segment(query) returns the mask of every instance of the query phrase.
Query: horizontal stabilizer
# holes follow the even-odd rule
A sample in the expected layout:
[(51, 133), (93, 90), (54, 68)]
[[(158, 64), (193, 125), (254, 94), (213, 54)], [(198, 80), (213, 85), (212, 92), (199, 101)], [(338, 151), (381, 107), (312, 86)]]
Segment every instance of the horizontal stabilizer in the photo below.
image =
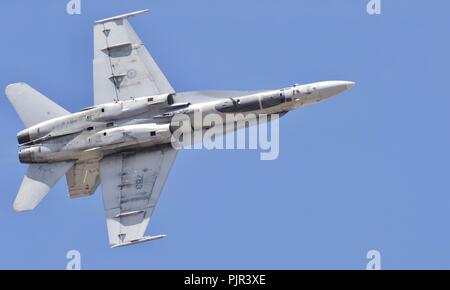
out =
[(49, 191), (57, 182), (72, 166), (75, 162), (57, 162), (59, 163), (31, 164), (29, 167), (23, 180), (13, 206), (16, 211), (29, 211), (34, 209), (41, 201), (45, 197)]
[(70, 114), (69, 112), (46, 97), (25, 83), (17, 83), (6, 86), (5, 93), (11, 103), (26, 127), (29, 127), (48, 120), (54, 118)]

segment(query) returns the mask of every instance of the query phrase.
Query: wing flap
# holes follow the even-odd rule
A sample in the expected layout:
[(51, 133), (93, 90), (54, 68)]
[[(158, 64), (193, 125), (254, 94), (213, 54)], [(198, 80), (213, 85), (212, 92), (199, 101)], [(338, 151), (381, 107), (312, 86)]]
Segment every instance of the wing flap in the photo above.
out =
[(87, 196), (91, 195), (95, 192), (97, 188), (100, 183), (99, 168), (99, 160), (87, 160), (89, 161), (77, 162), (66, 174), (66, 178), (67, 184), (69, 191), (70, 198), (75, 198)]

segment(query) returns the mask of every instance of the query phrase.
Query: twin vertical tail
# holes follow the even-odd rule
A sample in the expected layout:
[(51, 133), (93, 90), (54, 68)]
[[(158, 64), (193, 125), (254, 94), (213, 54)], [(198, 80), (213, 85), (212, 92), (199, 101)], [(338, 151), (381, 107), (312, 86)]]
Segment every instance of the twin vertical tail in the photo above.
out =
[[(13, 206), (16, 211), (28, 211), (33, 209), (39, 204), (49, 191), (66, 172), (73, 166), (74, 162), (58, 162), (55, 163), (31, 164), (28, 168), (21, 185)], [(32, 126), (50, 119), (70, 114), (69, 112), (46, 97), (25, 83), (15, 83), (6, 87), (5, 92), (6, 95), (26, 127)]]

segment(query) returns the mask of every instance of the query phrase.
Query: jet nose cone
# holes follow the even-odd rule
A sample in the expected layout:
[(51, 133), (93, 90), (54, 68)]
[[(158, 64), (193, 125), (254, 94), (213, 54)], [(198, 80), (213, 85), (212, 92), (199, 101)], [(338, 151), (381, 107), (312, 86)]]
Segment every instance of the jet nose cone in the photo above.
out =
[(345, 83), (347, 90), (351, 89), (355, 84), (355, 82), (348, 81), (346, 82)]
[(323, 99), (335, 96), (338, 94), (350, 89), (355, 85), (355, 83), (350, 81), (326, 81), (328, 82), (323, 82), (318, 85), (319, 91), (320, 91), (320, 95)]
[(354, 82), (348, 81), (330, 81), (328, 82), (324, 82), (324, 87), (328, 89), (339, 91), (341, 91), (341, 92), (352, 88), (355, 84)]

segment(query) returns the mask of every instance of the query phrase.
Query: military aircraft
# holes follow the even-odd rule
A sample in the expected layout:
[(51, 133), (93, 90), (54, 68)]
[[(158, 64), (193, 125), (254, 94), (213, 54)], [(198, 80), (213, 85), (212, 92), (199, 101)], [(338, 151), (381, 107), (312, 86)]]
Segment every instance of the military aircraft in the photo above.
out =
[(72, 114), (25, 83), (17, 83), (7, 86), (5, 93), (27, 129), (18, 132), (19, 161), (29, 165), (13, 205), (15, 211), (28, 211), (34, 209), (63, 175), (65, 174), (70, 198), (90, 196), (102, 185), (104, 207), (106, 214), (109, 242), (113, 248), (161, 238), (165, 235), (145, 236), (145, 232), (177, 153), (171, 142), (173, 130), (170, 119), (179, 114), (189, 114), (200, 109), (206, 112), (221, 114), (246, 113), (275, 113), (282, 114), (336, 95), (351, 88), (355, 83), (346, 81), (330, 81), (294, 86), (275, 90), (261, 91), (200, 91), (176, 93), (128, 21), (130, 17), (148, 11), (143, 10), (96, 21), (94, 27), (94, 57), (93, 61), (94, 105)]

